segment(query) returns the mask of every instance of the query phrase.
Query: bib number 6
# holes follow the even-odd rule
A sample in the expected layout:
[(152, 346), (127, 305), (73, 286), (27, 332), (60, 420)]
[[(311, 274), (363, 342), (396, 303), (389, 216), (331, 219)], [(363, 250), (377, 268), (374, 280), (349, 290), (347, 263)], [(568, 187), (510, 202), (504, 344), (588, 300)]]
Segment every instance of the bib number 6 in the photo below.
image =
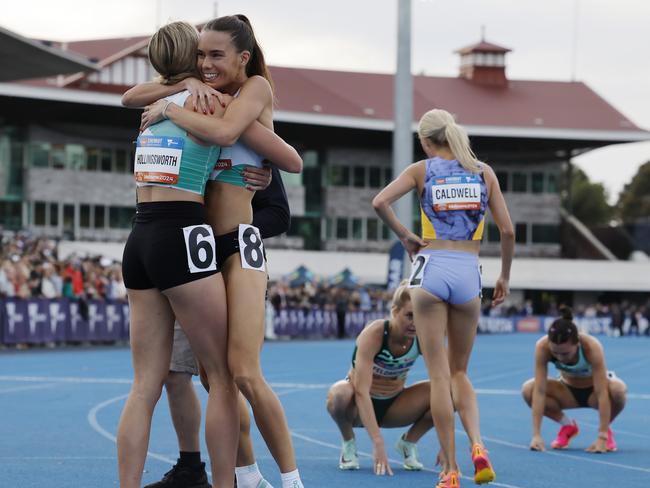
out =
[(210, 225), (199, 225), (184, 227), (183, 230), (185, 240), (187, 255), (187, 259), (190, 273), (196, 273), (210, 271), (216, 271), (216, 248), (214, 236)]
[(422, 286), (423, 276), (425, 268), (430, 256), (428, 255), (418, 254), (412, 264), (413, 269), (410, 277), (408, 287), (411, 288), (420, 287)]
[(265, 272), (264, 249), (262, 241), (258, 229), (252, 225), (240, 224), (238, 229), (239, 235), (238, 239), (240, 252), (241, 263), (242, 269), (250, 269), (258, 271)]

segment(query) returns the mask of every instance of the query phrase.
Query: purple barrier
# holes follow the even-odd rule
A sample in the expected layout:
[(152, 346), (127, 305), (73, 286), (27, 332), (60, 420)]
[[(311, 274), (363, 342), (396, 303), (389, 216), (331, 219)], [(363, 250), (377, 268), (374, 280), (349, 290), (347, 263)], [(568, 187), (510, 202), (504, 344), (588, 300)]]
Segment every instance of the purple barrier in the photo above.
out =
[(28, 299), (8, 298), (0, 301), (0, 341), (5, 344), (15, 344), (19, 343), (40, 344), (54, 342), (116, 341), (128, 339), (128, 304), (122, 301), (109, 301), (93, 300), (86, 302), (64, 299)]
[(2, 317), (3, 341), (6, 344), (14, 344), (27, 342), (29, 326), (28, 324), (27, 303), (25, 300), (21, 299), (8, 298), (2, 302), (3, 313)]

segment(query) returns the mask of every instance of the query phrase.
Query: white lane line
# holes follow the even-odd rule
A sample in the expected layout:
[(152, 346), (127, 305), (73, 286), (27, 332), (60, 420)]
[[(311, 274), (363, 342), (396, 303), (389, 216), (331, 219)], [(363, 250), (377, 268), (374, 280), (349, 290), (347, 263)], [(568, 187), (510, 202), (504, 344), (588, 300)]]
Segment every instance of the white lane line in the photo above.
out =
[[(128, 397), (128, 394), (124, 394), (112, 398), (96, 405), (90, 410), (87, 416), (87, 419), (91, 427), (102, 436), (116, 444), (116, 437), (100, 425), (97, 419), (97, 413), (104, 408), (114, 403), (116, 403)], [(148, 451), (147, 452), (147, 456), (164, 462), (171, 465), (175, 464), (176, 460), (166, 456)]]
[[(650, 436), (633, 432), (622, 430), (616, 428), (614, 429), (614, 433), (617, 437), (619, 435), (617, 434), (622, 434), (645, 439), (650, 439)], [(586, 425), (597, 429), (599, 428), (599, 424), (589, 422), (582, 420), (579, 421), (580, 425)]]
[[(290, 430), (291, 435), (299, 439), (318, 445), (339, 451), (341, 446), (319, 440)], [(524, 488), (520, 486), (496, 482), (493, 482), (489, 485), (498, 486), (505, 488)], [(402, 466), (402, 461), (390, 458), (388, 458), (389, 462), (398, 467)], [(356, 452), (361, 456), (372, 459), (372, 454), (361, 451)], [(421, 470), (433, 473), (437, 475), (439, 473), (432, 469), (426, 467)], [(461, 478), (471, 481), (474, 481), (473, 477), (469, 477), (461, 475)]]
[[(641, 467), (622, 464), (605, 461), (569, 454), (562, 452), (557, 452), (553, 450), (547, 450), (537, 454), (544, 454), (573, 459), (596, 464), (600, 464), (629, 470), (638, 471), (646, 473), (650, 473), (650, 469)], [(528, 446), (523, 445), (485, 436), (481, 436), (486, 440), (498, 444), (519, 449), (530, 450)], [(597, 456), (597, 454), (593, 454), (590, 456)]]
[(20, 386), (0, 389), (0, 394), (5, 393), (11, 393), (15, 392), (31, 390), (35, 390), (51, 388), (59, 386), (55, 384), (50, 383), (46, 384), (41, 384), (26, 386)]
[(507, 377), (516, 376), (520, 374), (530, 370), (530, 368), (524, 368), (512, 371), (507, 373), (503, 373), (490, 375), (482, 377), (474, 378), (469, 378), (473, 384), (477, 384)]
[[(124, 378), (62, 377), (32, 376), (16, 376), (0, 375), (0, 381), (33, 382), (67, 383), (78, 384), (132, 384), (132, 379)], [(270, 383), (271, 388), (290, 388), (306, 390), (317, 389), (327, 389), (332, 385), (328, 383)], [(517, 389), (495, 389), (475, 388), (476, 394), (495, 395), (518, 396), (522, 393)], [(640, 393), (627, 393), (627, 399), (650, 400), (650, 394)], [(195, 385), (200, 386), (200, 382), (194, 381)]]

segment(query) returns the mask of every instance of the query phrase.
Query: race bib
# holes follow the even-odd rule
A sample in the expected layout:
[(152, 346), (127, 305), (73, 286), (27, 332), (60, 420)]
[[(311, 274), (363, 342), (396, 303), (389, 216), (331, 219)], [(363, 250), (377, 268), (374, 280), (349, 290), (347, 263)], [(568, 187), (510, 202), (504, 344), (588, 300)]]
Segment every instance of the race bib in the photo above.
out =
[(264, 247), (259, 233), (259, 229), (251, 225), (243, 224), (239, 224), (238, 235), (241, 263), (242, 269), (250, 269), (258, 271), (265, 272)]
[(142, 135), (138, 137), (135, 158), (134, 170), (136, 181), (143, 183), (153, 183), (174, 185), (178, 183), (182, 153), (184, 142), (183, 137), (170, 137), (160, 136)]
[(412, 271), (409, 280), (408, 288), (414, 288), (421, 287), (422, 285), (424, 271), (430, 257), (430, 254), (418, 254), (412, 263)]
[(481, 181), (479, 175), (469, 175), (464, 175), (436, 177), (432, 186), (432, 205), (434, 211), (480, 210), (481, 200)]
[(231, 147), (222, 147), (220, 155), (213, 169), (216, 170), (226, 170), (232, 168), (232, 151)]
[(183, 229), (186, 247), (188, 267), (191, 273), (196, 273), (216, 270), (216, 248), (214, 236), (211, 226), (204, 224), (185, 227)]

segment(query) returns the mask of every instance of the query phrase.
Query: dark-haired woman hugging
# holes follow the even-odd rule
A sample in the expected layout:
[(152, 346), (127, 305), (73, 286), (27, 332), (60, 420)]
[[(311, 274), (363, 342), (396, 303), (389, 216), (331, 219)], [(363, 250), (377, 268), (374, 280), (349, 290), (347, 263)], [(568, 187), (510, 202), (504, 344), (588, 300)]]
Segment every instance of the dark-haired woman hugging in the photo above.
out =
[[(533, 429), (533, 437), (530, 443), (530, 450), (544, 451), (544, 442), (540, 433), (542, 415), (552, 419), (561, 424), (557, 437), (551, 444), (552, 449), (566, 449), (571, 441), (579, 432), (578, 424), (564, 413), (564, 409), (579, 408), (590, 408), (597, 409), (599, 413), (599, 425), (597, 439), (585, 450), (589, 452), (600, 453), (617, 450), (616, 444), (610, 425), (619, 413), (623, 410), (626, 400), (626, 385), (611, 372), (607, 371), (603, 347), (596, 338), (579, 332), (574, 322), (571, 310), (567, 307), (561, 310), (561, 317), (554, 321), (548, 330), (548, 334), (537, 341), (535, 349), (535, 377), (525, 382), (522, 387), (523, 398), (532, 409)], [(547, 368), (551, 361), (559, 372), (558, 379), (547, 378)]]

